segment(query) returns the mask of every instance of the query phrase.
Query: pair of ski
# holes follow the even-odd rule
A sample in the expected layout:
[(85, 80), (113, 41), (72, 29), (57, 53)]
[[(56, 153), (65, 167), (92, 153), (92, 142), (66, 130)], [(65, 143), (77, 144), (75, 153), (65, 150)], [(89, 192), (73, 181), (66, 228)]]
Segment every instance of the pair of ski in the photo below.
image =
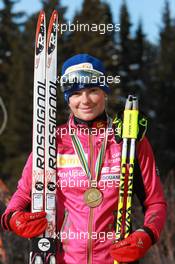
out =
[(50, 19), (47, 36), (46, 35), (46, 20), (44, 11), (41, 11), (38, 18), (36, 33), (34, 67), (34, 80), (33, 103), (33, 149), (32, 151), (33, 155), (32, 182), (31, 205), (31, 211), (36, 212), (45, 211), (47, 214), (48, 226), (44, 234), (37, 238), (31, 239), (31, 245), (29, 261), (30, 264), (56, 264), (56, 245), (55, 241), (56, 233), (56, 90), (57, 68), (57, 40), (58, 18), (58, 13), (54, 10)]
[[(50, 21), (46, 41), (46, 24), (45, 13), (41, 10), (38, 20), (36, 34), (35, 51), (34, 74), (33, 126), (33, 157), (32, 180), (32, 192), (31, 196), (32, 202), (32, 212), (45, 211), (47, 214), (48, 226), (45, 232), (42, 236), (31, 240), (31, 246), (29, 264), (56, 264), (56, 245), (55, 241), (56, 235), (56, 90), (57, 68), (57, 38), (58, 16), (57, 11), (53, 11)], [(116, 240), (118, 241), (128, 236), (130, 229), (132, 191), (133, 181), (133, 175), (135, 151), (135, 145), (137, 137), (138, 127), (138, 103), (136, 97), (129, 96), (125, 106), (123, 126), (123, 135), (122, 133), (123, 142), (121, 164), (121, 173), (119, 191), (118, 209), (116, 231)], [(113, 263), (117, 264), (117, 260)]]
[[(135, 151), (136, 141), (138, 133), (138, 101), (136, 97), (129, 95), (126, 102), (125, 106), (123, 122), (122, 135), (123, 141), (121, 159), (121, 166), (120, 183), (119, 188), (118, 207), (117, 211), (116, 232), (116, 241), (119, 241), (129, 236), (131, 227), (131, 215), (132, 199), (133, 179), (134, 167)], [(114, 260), (114, 264), (118, 264), (118, 262)]]

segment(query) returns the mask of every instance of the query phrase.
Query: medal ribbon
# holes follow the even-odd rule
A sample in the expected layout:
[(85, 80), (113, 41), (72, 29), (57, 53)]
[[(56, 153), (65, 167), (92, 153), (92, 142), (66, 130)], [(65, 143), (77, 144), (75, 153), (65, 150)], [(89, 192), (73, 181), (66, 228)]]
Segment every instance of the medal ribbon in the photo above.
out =
[[(88, 161), (87, 161), (83, 147), (76, 133), (71, 133), (72, 142), (75, 149), (79, 158), (81, 164), (89, 180), (92, 180), (92, 176), (90, 170), (88, 166)], [(95, 167), (95, 172), (96, 176), (95, 180), (97, 181), (100, 173), (102, 164), (104, 159), (107, 144), (108, 136), (108, 129), (111, 128), (112, 128), (112, 119), (108, 117), (107, 118), (107, 132), (105, 133), (105, 137), (102, 143), (97, 159)]]

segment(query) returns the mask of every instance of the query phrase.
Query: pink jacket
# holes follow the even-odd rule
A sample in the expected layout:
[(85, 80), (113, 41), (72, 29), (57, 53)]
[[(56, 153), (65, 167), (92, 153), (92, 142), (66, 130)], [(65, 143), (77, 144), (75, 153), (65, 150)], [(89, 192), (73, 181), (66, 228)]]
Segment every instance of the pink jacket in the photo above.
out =
[[(98, 182), (98, 189), (100, 189), (103, 195), (103, 201), (99, 206), (92, 208), (85, 204), (84, 199), (84, 193), (89, 187), (89, 181), (81, 165), (71, 141), (71, 137), (68, 134), (68, 123), (58, 127), (57, 132), (57, 148), (58, 150), (57, 161), (57, 223), (58, 237), (61, 242), (58, 247), (57, 254), (57, 259), (59, 264), (67, 263), (68, 264), (113, 264), (113, 260), (109, 253), (109, 248), (112, 244), (115, 237), (114, 226), (118, 201), (118, 193), (120, 170), (120, 166), (121, 150), (122, 144), (117, 144), (114, 137), (114, 133), (109, 134), (105, 158), (102, 167), (100, 178)], [(145, 210), (144, 221), (144, 225), (150, 227), (156, 240), (158, 239), (165, 222), (166, 212), (166, 206), (161, 185), (160, 180), (156, 173), (156, 167), (154, 158), (151, 147), (147, 139), (145, 138), (137, 144), (137, 154), (138, 164), (137, 172), (134, 176), (134, 191), (138, 196)], [(9, 212), (17, 210), (24, 210), (30, 203), (32, 164), (31, 154), (24, 168), (22, 176), (18, 184), (18, 188), (12, 198), (4, 215), (4, 220), (8, 216)], [(83, 133), (79, 133), (79, 138), (82, 144), (88, 159), (89, 165), (93, 171), (99, 149), (102, 143), (104, 133), (100, 133), (105, 126), (104, 122), (93, 122), (94, 131), (98, 131), (98, 133), (93, 133), (90, 135)], [(87, 127), (84, 125), (75, 125), (73, 120), (71, 120), (71, 126), (78, 131)]]

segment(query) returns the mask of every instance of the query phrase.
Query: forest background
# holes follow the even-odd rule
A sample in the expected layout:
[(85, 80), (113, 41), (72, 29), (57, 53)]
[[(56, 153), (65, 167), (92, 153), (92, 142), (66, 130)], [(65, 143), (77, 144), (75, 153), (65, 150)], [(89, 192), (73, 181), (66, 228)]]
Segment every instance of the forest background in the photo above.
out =
[[(162, 12), (162, 19), (159, 31), (158, 42), (153, 44), (145, 35), (141, 18), (138, 24), (136, 30), (132, 31), (132, 14), (129, 13), (127, 4), (124, 0), (121, 5), (118, 20), (120, 31), (106, 31), (104, 35), (97, 31), (67, 31), (62, 34), (58, 34), (58, 74), (60, 74), (62, 63), (69, 57), (75, 54), (86, 52), (98, 57), (104, 62), (108, 76), (120, 76), (120, 83), (111, 85), (112, 92), (109, 97), (108, 110), (110, 114), (114, 116), (116, 112), (123, 108), (125, 100), (128, 94), (135, 94), (139, 97), (140, 109), (148, 116), (148, 128), (147, 135), (153, 147), (156, 158), (168, 205), (168, 212), (167, 221), (159, 243), (155, 245), (141, 263), (175, 264), (175, 215), (174, 211), (175, 201), (175, 123), (174, 119), (175, 107), (175, 18), (171, 17), (170, 3), (166, 0)], [(25, 22), (21, 22), (26, 13), (14, 11), (16, 0), (2, 0), (3, 6), (0, 10), (0, 104), (6, 108), (8, 117), (6, 125), (0, 136), (0, 214), (4, 211), (10, 196), (14, 192), (23, 167), (32, 147), (32, 113), (34, 42), (38, 12), (28, 16)], [(81, 9), (75, 14), (72, 23), (87, 24), (105, 25), (114, 24), (113, 16), (109, 5), (106, 1), (94, 0), (84, 0)], [(19, 238), (9, 233), (4, 233), (0, 229), (0, 264), (18, 264), (27, 263), (28, 255), (28, 241)], [(42, 7), (46, 13), (48, 22), (51, 12), (56, 8), (59, 12), (59, 24), (69, 24), (65, 16), (67, 8), (59, 0), (41, 0)], [(59, 124), (65, 121), (68, 115), (61, 91), (58, 86), (58, 113), (57, 120)], [(136, 225), (140, 223), (142, 218), (136, 201), (134, 221), (135, 219)], [(0, 108), (0, 126), (4, 120), (4, 113)]]

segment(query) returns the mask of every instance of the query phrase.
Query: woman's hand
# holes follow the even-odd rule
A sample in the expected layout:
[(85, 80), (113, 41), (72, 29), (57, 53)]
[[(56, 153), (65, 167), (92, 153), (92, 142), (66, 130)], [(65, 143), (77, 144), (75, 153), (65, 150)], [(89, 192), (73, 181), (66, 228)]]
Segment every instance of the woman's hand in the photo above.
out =
[(11, 217), (9, 223), (11, 230), (19, 236), (26, 238), (30, 238), (35, 237), (42, 234), (45, 230), (47, 226), (46, 212), (38, 212), (32, 213), (28, 212), (16, 211), (18, 212), (14, 212)]

